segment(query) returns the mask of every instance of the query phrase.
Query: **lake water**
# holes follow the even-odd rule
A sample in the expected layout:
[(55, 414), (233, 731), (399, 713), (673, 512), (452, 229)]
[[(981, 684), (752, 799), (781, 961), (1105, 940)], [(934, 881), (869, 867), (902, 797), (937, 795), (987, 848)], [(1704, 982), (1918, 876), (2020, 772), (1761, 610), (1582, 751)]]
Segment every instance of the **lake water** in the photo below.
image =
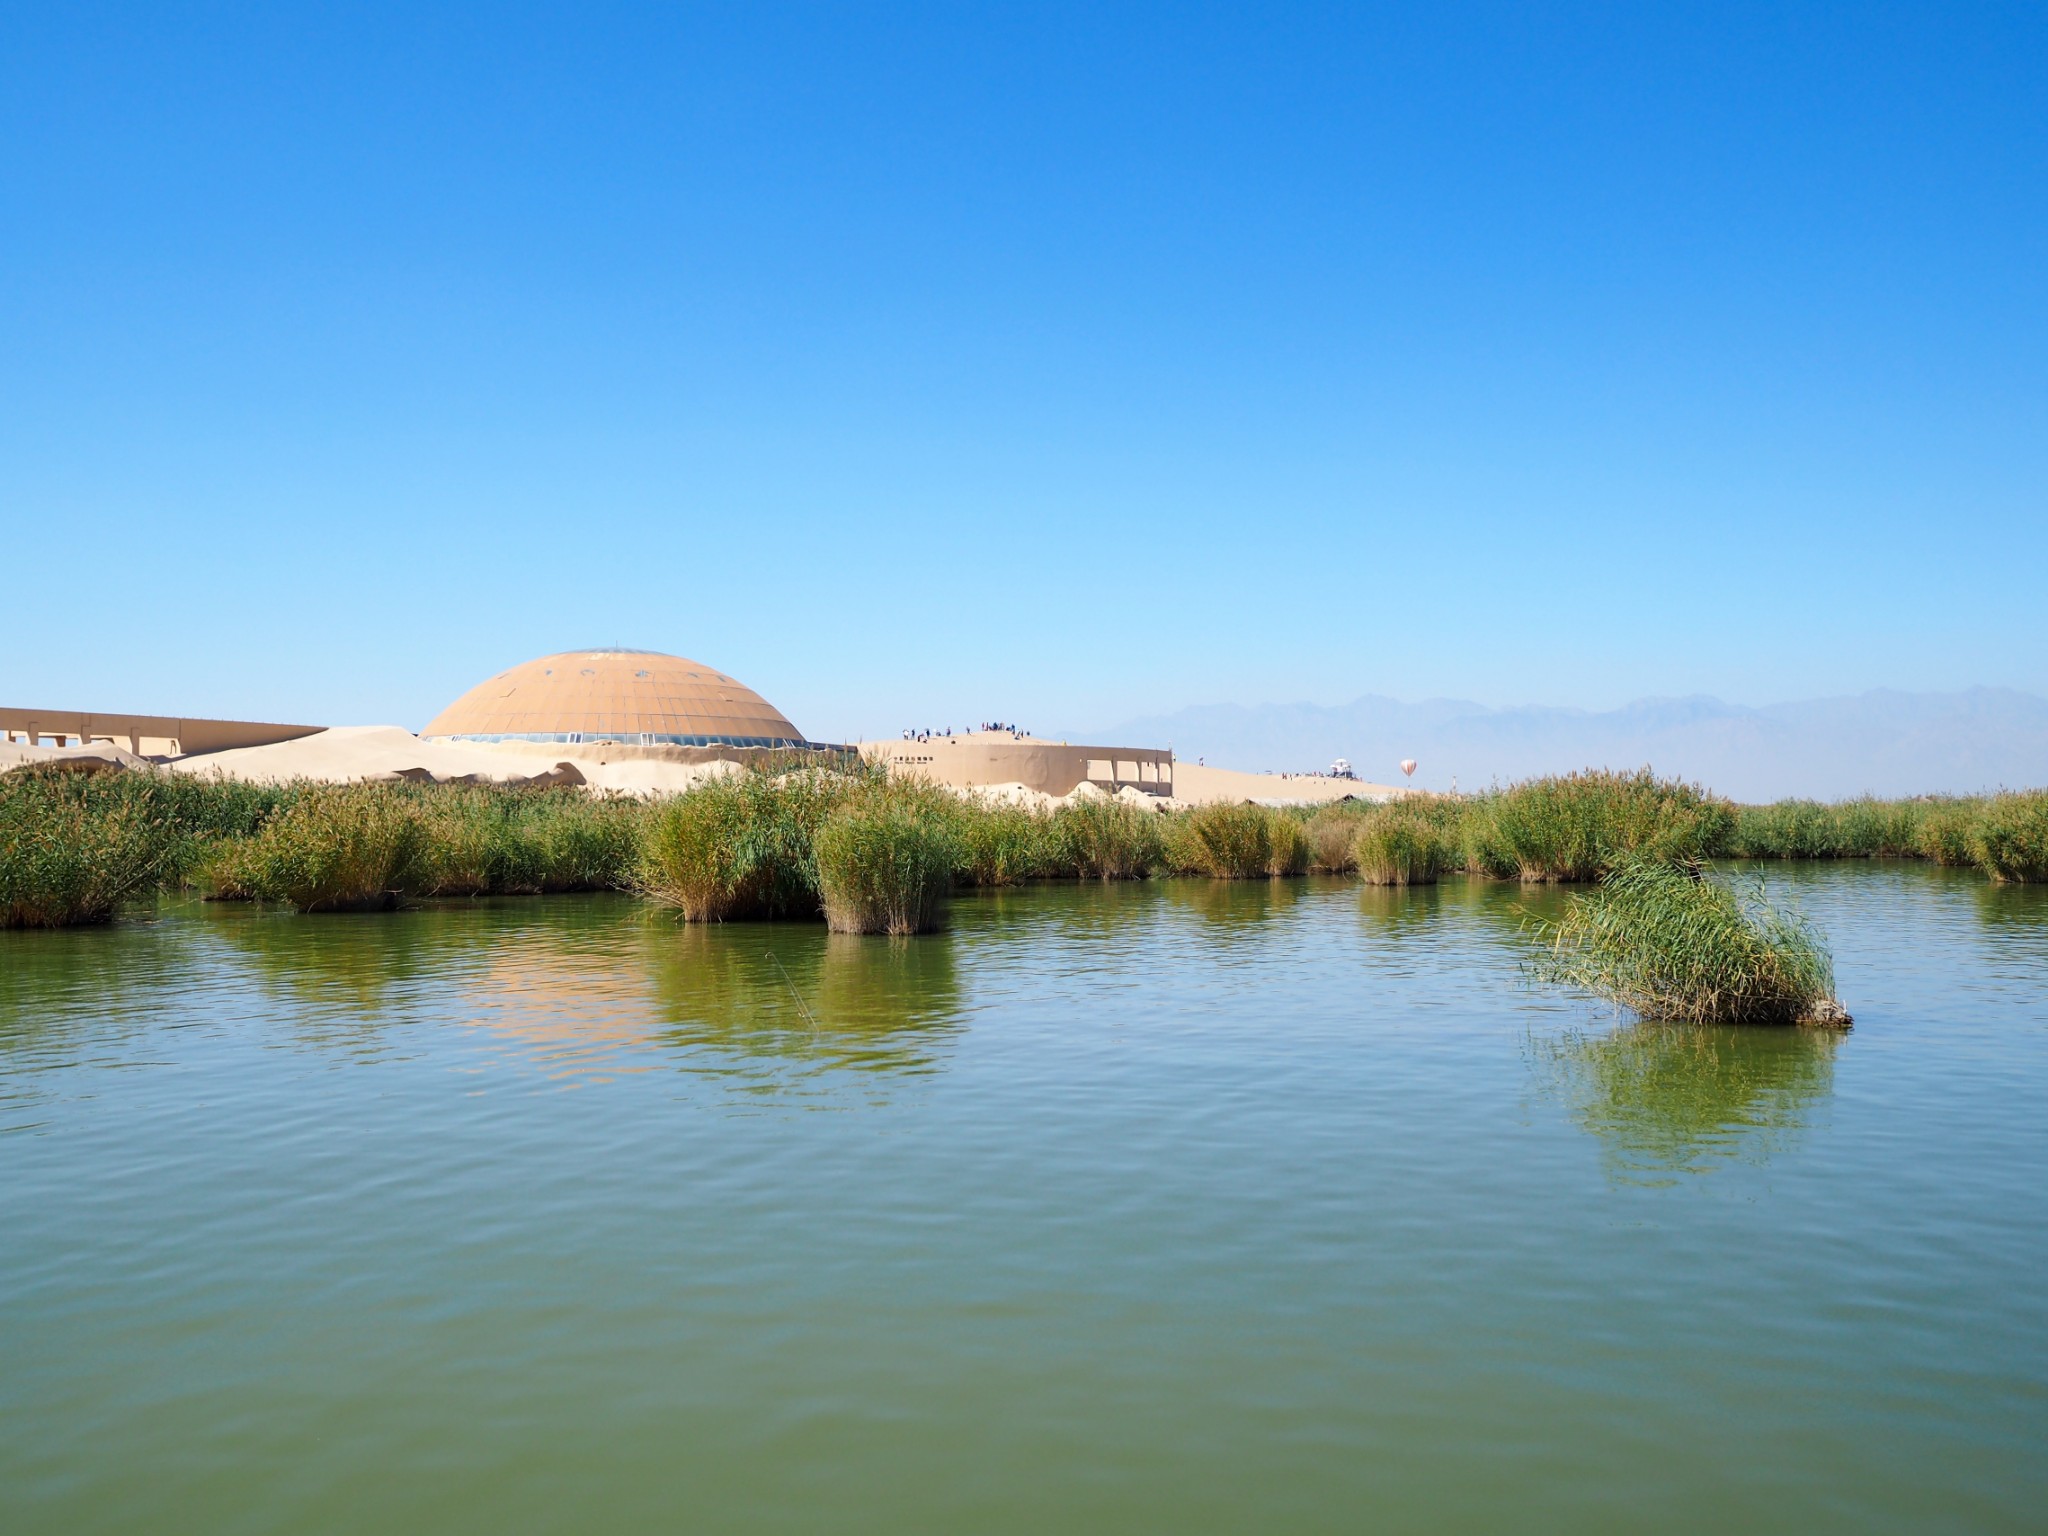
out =
[(2042, 1531), (2048, 1513), (2048, 894), (1916, 866), (1772, 871), (1831, 937), (1853, 1034), (1645, 1029), (1520, 978), (1519, 889), (1462, 882), (1397, 894), (1331, 881), (1047, 888), (961, 897), (951, 933), (907, 942), (833, 937), (799, 924), (685, 930), (615, 897), (532, 899), (362, 917), (297, 918), (193, 903), (104, 931), (0, 934), (0, 1527), (39, 1532), (571, 1532)]

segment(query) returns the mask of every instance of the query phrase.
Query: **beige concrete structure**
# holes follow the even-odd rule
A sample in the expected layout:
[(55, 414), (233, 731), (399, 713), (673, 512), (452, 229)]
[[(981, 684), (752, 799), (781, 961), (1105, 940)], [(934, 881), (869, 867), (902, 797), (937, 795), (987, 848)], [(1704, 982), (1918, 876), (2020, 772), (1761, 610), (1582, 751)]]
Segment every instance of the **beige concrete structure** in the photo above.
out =
[(787, 748), (807, 745), (800, 730), (757, 693), (715, 669), (689, 659), (649, 651), (603, 649), (547, 655), (501, 673), (469, 690), (431, 721), (421, 735), (430, 740), (572, 744), (607, 742), (646, 746)]
[(282, 742), (315, 734), (320, 726), (99, 712), (0, 707), (0, 729), (5, 741), (32, 747), (45, 740), (60, 746), (109, 742), (138, 756), (163, 757), (227, 750)]
[(1171, 750), (1069, 744), (1002, 732), (965, 733), (949, 737), (861, 743), (862, 755), (891, 764), (892, 771), (918, 774), (954, 788), (989, 788), (1018, 785), (1041, 794), (1064, 798), (1086, 783), (1111, 794), (1127, 787), (1148, 795), (1169, 799), (1174, 793), (1174, 760)]
[(1172, 750), (1068, 743), (997, 732), (860, 743), (862, 755), (889, 763), (893, 771), (918, 774), (957, 790), (1027, 792), (1026, 799), (1063, 799), (1088, 787), (1106, 794), (1141, 794), (1171, 806), (1250, 800), (1268, 804), (1322, 804), (1347, 799), (1386, 800), (1403, 792), (1392, 786), (1318, 775), (1259, 774), (1204, 767), (1175, 759)]
[(18, 742), (0, 742), (0, 774), (18, 767), (54, 767), (61, 770), (86, 774), (130, 770), (152, 772), (160, 770), (161, 760), (139, 756), (118, 745), (102, 741), (86, 745), (61, 747), (24, 745)]

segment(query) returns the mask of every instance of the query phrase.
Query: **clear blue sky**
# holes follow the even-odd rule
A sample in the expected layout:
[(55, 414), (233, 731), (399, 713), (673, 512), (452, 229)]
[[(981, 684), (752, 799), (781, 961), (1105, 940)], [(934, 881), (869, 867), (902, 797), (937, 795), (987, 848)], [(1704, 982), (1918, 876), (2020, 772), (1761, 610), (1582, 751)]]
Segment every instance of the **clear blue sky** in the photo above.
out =
[(756, 685), (816, 736), (999, 716), (1057, 729), (1200, 702), (1434, 695), (1603, 706), (1641, 695), (1708, 692), (1751, 703), (1873, 687), (2048, 686), (2048, 16), (2043, 6), (987, 6), (437, 8), (9, 5), (0, 16), (0, 522), (6, 558), (0, 702), (419, 725), (446, 699), (507, 663), (578, 644), (618, 642), (692, 654)]

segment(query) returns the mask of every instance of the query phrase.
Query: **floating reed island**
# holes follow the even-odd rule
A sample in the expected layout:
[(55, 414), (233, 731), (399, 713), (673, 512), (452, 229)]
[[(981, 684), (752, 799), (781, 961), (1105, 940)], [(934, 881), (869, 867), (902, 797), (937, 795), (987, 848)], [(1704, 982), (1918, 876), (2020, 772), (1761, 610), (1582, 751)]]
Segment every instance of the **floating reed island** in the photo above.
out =
[(1571, 896), (1562, 919), (1533, 924), (1546, 949), (1533, 970), (1544, 979), (1592, 992), (1648, 1020), (1705, 1024), (1805, 1025), (1847, 1029), (1853, 1020), (1834, 996), (1832, 961), (1825, 942), (1800, 915), (1772, 904), (1755, 878), (1741, 888), (1693, 863), (1672, 863), (1632, 854), (1604, 876), (1594, 894)]

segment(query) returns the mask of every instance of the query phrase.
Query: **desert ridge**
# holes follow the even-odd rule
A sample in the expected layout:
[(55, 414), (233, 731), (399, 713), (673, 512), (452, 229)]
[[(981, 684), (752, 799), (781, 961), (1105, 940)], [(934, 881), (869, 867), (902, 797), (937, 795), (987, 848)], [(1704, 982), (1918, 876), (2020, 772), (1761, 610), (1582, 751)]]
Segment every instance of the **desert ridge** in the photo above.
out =
[[(108, 741), (68, 747), (0, 744), (0, 768), (44, 762), (111, 768), (161, 767), (173, 772), (265, 784), (411, 781), (513, 785), (582, 785), (594, 791), (649, 796), (679, 793), (757, 760), (771, 764), (778, 754), (742, 749), (597, 742), (472, 741), (424, 738), (396, 725), (335, 726), (280, 742), (158, 759), (143, 759)], [(851, 748), (904, 777), (923, 777), (957, 791), (1047, 808), (1072, 799), (1115, 797), (1167, 808), (1246, 800), (1272, 805), (1319, 805), (1348, 799), (1386, 801), (1405, 792), (1394, 786), (1325, 775), (1255, 773), (1172, 760), (1170, 753), (1061, 743), (1003, 733), (970, 733), (918, 742), (862, 742)], [(1116, 776), (1135, 767), (1130, 782)], [(1089, 778), (1090, 765), (1107, 777)]]

